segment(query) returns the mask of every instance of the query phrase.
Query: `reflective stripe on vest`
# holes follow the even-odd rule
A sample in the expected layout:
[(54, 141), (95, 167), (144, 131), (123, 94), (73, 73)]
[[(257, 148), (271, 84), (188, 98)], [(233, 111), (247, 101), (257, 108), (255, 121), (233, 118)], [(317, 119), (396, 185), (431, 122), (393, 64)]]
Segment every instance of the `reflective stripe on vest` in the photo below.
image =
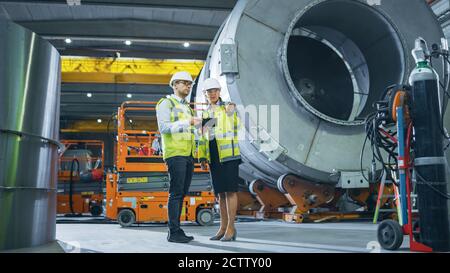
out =
[(220, 145), (220, 149), (223, 150), (228, 149), (232, 149), (234, 145), (230, 144), (225, 144), (227, 145)]

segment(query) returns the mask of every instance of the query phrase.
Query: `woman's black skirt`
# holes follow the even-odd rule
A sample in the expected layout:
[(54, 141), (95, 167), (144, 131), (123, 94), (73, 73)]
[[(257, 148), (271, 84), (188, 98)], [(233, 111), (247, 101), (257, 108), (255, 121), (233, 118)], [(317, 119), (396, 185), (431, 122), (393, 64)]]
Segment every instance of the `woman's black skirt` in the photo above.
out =
[(238, 192), (238, 184), (243, 181), (239, 176), (239, 166), (241, 162), (241, 159), (233, 160), (221, 163), (219, 157), (216, 139), (209, 141), (210, 159), (211, 159), (210, 166), (210, 170), (214, 192), (216, 195), (220, 193), (231, 192)]

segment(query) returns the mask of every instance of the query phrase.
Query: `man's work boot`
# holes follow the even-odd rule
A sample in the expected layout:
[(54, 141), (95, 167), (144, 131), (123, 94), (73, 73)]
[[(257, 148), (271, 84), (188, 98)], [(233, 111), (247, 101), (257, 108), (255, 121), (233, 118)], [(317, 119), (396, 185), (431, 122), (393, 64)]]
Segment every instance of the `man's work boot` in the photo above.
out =
[(178, 243), (187, 243), (191, 241), (192, 239), (189, 238), (182, 233), (184, 232), (177, 231), (179, 232), (171, 233), (169, 231), (168, 240), (169, 242)]
[(193, 236), (187, 236), (183, 230), (181, 228), (180, 231), (183, 235), (191, 240), (195, 239), (194, 238)]

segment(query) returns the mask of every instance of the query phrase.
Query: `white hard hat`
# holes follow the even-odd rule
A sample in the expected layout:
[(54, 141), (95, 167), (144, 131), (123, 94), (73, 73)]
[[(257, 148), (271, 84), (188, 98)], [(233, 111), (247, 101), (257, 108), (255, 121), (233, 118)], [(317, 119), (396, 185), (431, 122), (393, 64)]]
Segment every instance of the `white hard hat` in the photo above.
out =
[(186, 71), (182, 71), (174, 74), (171, 79), (169, 85), (172, 86), (174, 81), (181, 80), (193, 82), (192, 76), (187, 72)]
[(219, 82), (214, 78), (207, 78), (203, 83), (203, 91), (206, 91), (212, 89), (221, 89), (221, 86)]

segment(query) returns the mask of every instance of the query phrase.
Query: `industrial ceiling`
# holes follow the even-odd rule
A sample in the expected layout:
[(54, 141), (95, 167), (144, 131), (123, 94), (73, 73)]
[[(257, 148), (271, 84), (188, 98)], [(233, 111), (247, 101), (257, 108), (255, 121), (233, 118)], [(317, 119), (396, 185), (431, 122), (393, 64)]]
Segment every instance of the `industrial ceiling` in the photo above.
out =
[[(8, 19), (28, 28), (45, 38), (57, 48), (62, 55), (102, 57), (114, 57), (118, 56), (132, 58), (172, 59), (205, 60), (211, 41), (235, 4), (236, 0), (217, 0), (213, 1), (203, 0), (186, 1), (182, 0), (144, 0), (121, 1), (116, 0), (62, 1), (29, 1), (1, 1), (0, 6), (0, 18)], [(95, 119), (110, 116), (123, 100), (157, 100), (171, 91), (166, 85), (154, 84), (150, 85), (118, 83), (69, 83), (62, 81), (61, 119)], [(132, 41), (132, 45), (125, 45), (126, 40)], [(64, 41), (68, 38), (72, 39), (70, 44)], [(88, 92), (94, 95), (87, 98)], [(126, 94), (133, 94), (131, 99)]]

